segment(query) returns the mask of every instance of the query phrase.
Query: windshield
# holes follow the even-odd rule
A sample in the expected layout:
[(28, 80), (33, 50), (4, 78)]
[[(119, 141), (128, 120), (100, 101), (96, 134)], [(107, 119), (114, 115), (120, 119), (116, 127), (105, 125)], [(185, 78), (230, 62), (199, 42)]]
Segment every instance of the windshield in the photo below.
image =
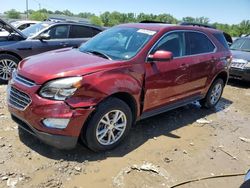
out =
[(22, 31), (22, 32), (25, 36), (30, 37), (44, 29), (48, 27), (50, 25), (47, 23), (38, 23), (36, 24), (35, 24), (23, 30)]
[(107, 30), (99, 34), (98, 35), (82, 45), (79, 49), (81, 52), (92, 53), (96, 55), (101, 54), (102, 54), (102, 58), (104, 56), (109, 57), (109, 59), (116, 60), (126, 60), (130, 59), (136, 55), (142, 48), (152, 37), (156, 32), (156, 31), (134, 28), (128, 28), (116, 27)]
[(241, 39), (237, 39), (231, 46), (230, 49), (233, 50), (237, 50), (246, 51), (250, 52), (250, 38), (239, 38)]

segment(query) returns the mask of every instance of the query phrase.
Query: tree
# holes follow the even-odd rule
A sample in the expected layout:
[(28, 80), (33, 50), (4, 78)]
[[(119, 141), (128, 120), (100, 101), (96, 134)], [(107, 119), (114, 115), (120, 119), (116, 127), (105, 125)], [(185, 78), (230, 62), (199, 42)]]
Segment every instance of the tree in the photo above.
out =
[(100, 17), (96, 16), (92, 16), (90, 19), (90, 21), (91, 23), (96, 25), (103, 26), (104, 25)]
[(239, 35), (246, 34), (250, 34), (250, 20), (243, 20), (239, 25)]
[(34, 11), (29, 17), (29, 19), (33, 20), (42, 21), (48, 18), (48, 14), (40, 11)]
[(74, 14), (68, 10), (64, 10), (63, 13), (64, 15), (69, 16), (74, 16)]
[(54, 13), (55, 14), (59, 14), (57, 15), (63, 14), (63, 12), (58, 10), (57, 9)]
[(159, 14), (158, 16), (157, 14), (156, 21), (164, 22), (172, 24), (175, 24), (179, 21), (171, 15), (169, 14)]
[(94, 16), (97, 16), (95, 14), (88, 12), (82, 12), (77, 15), (82, 18), (87, 18), (88, 19)]
[(194, 23), (195, 22), (195, 18), (189, 16), (187, 17), (183, 17), (182, 20), (184, 22)]
[(20, 12), (19, 12), (14, 9), (12, 9), (4, 13), (8, 15), (6, 16), (11, 19), (20, 19), (21, 17)]

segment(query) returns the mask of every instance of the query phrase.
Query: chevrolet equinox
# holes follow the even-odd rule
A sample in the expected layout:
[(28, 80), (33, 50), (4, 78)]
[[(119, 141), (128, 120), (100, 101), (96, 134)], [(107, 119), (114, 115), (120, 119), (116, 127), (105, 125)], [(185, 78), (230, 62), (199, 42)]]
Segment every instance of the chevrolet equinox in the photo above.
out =
[(201, 26), (158, 24), (160, 23), (136, 23), (120, 25), (107, 30), (99, 34), (78, 48), (67, 48), (53, 51), (27, 58), (20, 62), (17, 70), (13, 72), (8, 88), (8, 107), (13, 119), (24, 129), (49, 145), (62, 149), (74, 148), (80, 139), (93, 151), (100, 151), (112, 149), (116, 146), (127, 136), (132, 125), (137, 121), (187, 104), (198, 100), (203, 107), (212, 108), (218, 103), (228, 79), (228, 72), (231, 59), (231, 54), (222, 32), (218, 30)]

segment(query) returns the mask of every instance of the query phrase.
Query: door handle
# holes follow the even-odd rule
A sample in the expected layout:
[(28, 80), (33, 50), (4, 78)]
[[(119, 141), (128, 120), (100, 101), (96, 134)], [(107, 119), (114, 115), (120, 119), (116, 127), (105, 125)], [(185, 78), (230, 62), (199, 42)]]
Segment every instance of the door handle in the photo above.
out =
[(65, 46), (69, 45), (68, 44), (67, 42), (61, 42), (60, 45)]
[(212, 57), (210, 61), (210, 62), (214, 63), (212, 62), (216, 62), (220, 60), (219, 58), (213, 57)]
[(184, 63), (180, 65), (180, 68), (185, 69), (189, 67), (190, 66), (186, 63)]

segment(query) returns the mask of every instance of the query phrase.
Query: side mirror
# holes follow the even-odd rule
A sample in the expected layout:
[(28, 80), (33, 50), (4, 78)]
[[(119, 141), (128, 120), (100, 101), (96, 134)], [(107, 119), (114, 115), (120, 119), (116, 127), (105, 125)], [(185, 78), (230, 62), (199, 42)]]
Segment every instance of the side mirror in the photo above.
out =
[(49, 40), (50, 39), (50, 35), (45, 33), (42, 34), (37, 37), (37, 38), (42, 41), (45, 40)]
[(168, 61), (172, 59), (173, 59), (173, 53), (169, 51), (158, 50), (158, 52), (157, 50), (154, 54), (150, 54), (148, 57), (148, 61), (153, 62), (151, 61), (157, 62)]

